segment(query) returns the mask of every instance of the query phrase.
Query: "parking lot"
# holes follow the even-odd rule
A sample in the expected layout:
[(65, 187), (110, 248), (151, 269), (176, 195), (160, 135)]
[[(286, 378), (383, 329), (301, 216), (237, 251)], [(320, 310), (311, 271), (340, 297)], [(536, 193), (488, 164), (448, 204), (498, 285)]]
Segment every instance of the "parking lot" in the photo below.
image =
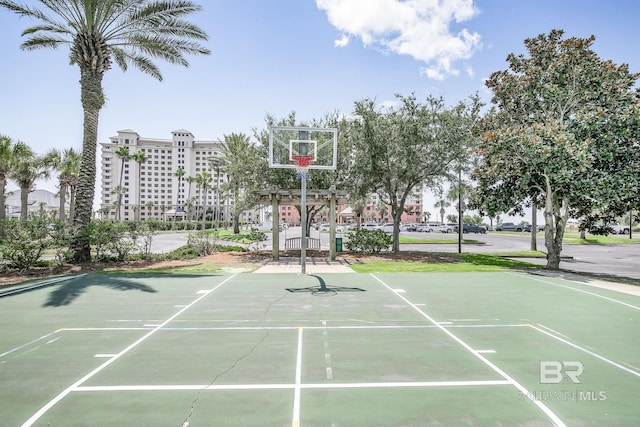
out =
[[(628, 235), (615, 236), (620, 239), (620, 244), (602, 245), (585, 245), (567, 244), (563, 245), (561, 268), (581, 272), (607, 274), (640, 279), (640, 266), (638, 260), (640, 253), (640, 246), (638, 238), (634, 238), (631, 243), (627, 243), (629, 239)], [(485, 234), (465, 234), (463, 238), (477, 241), (477, 243), (466, 243), (462, 245), (462, 252), (492, 253), (503, 252), (530, 251), (530, 233), (515, 233), (489, 232)], [(435, 241), (433, 243), (400, 243), (400, 251), (458, 252), (457, 234), (406, 232), (401, 232), (402, 236)], [(168, 252), (185, 244), (187, 240), (187, 233), (169, 233), (155, 236), (152, 247), (154, 252)], [(284, 250), (285, 239), (293, 237), (300, 237), (300, 227), (291, 227), (280, 232), (280, 248)], [(320, 238), (322, 248), (328, 251), (329, 243), (329, 233), (316, 230), (312, 228), (310, 238)], [(539, 251), (546, 251), (544, 243), (544, 235), (540, 231), (537, 235), (537, 246)], [(268, 240), (264, 242), (264, 249), (271, 249), (270, 233), (267, 233)], [(534, 263), (545, 264), (545, 259), (541, 258), (526, 260)], [(450, 239), (451, 243), (435, 243), (439, 239)], [(344, 238), (343, 234), (339, 233), (335, 236)]]

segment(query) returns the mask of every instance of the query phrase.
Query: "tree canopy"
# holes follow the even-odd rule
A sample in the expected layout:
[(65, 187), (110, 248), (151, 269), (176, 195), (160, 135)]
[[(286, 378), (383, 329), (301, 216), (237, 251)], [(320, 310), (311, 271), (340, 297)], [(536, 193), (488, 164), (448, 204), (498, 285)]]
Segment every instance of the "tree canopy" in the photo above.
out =
[(91, 257), (87, 226), (91, 220), (96, 178), (96, 149), (99, 114), (106, 101), (102, 85), (104, 76), (114, 62), (125, 72), (131, 65), (161, 81), (162, 75), (154, 60), (159, 59), (175, 64), (188, 66), (185, 54), (208, 54), (209, 50), (201, 45), (200, 41), (207, 40), (206, 32), (185, 19), (202, 8), (189, 1), (129, 0), (40, 0), (40, 8), (10, 0), (0, 0), (0, 6), (23, 17), (33, 18), (37, 24), (24, 30), (21, 34), (26, 38), (20, 48), (27, 50), (68, 47), (70, 63), (78, 66), (80, 73), (80, 97), (84, 114), (83, 131), (82, 158), (78, 176), (77, 205), (73, 220), (75, 231), (71, 245), (74, 260), (78, 262), (90, 261)]
[(477, 151), (481, 162), (473, 175), (478, 184), (474, 205), (492, 216), (500, 212), (521, 212), (526, 205), (544, 206), (545, 242), (548, 254), (547, 268), (558, 269), (564, 231), (568, 217), (581, 218), (583, 228), (602, 220), (606, 221), (638, 206), (640, 151), (638, 144), (640, 132), (638, 91), (633, 89), (639, 75), (629, 72), (627, 64), (619, 65), (601, 59), (591, 48), (595, 38), (563, 38), (564, 31), (555, 30), (524, 41), (529, 56), (510, 54), (507, 58), (509, 69), (493, 73), (485, 84), (493, 93), (493, 109), (484, 119), (478, 129), (483, 137)]
[(473, 139), (472, 128), (477, 119), (481, 104), (475, 96), (466, 101), (448, 108), (442, 98), (428, 97), (423, 104), (413, 94), (409, 96), (397, 95), (398, 105), (390, 108), (379, 108), (373, 100), (367, 99), (356, 102), (354, 115), (346, 138), (354, 153), (349, 175), (353, 181), (355, 195), (363, 196), (371, 192), (377, 193), (385, 204), (390, 206), (394, 224), (394, 234), (393, 251), (399, 251), (399, 224), (408, 197), (427, 186), (432, 186), (442, 179), (457, 176), (457, 171), (469, 163)]

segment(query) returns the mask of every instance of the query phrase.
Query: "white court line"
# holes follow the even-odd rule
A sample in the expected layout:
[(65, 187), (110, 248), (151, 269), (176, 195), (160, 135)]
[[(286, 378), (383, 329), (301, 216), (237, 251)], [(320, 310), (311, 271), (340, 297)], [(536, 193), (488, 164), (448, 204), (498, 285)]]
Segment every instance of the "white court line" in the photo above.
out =
[[(396, 295), (412, 307), (419, 313), (470, 352), (502, 377), (513, 385), (525, 396), (548, 416), (557, 427), (566, 427), (566, 424), (552, 411), (541, 401), (534, 398), (532, 393), (502, 370), (478, 352), (465, 342), (443, 326), (438, 324), (438, 322), (420, 309), (402, 295), (396, 293)], [(373, 274), (370, 275), (388, 289), (392, 291), (394, 290), (378, 277)]]
[(14, 294), (18, 294), (41, 288), (50, 286), (51, 285), (62, 281), (75, 279), (86, 275), (89, 273), (82, 273), (82, 274), (63, 276), (64, 277), (55, 278), (29, 286), (15, 289), (16, 290), (2, 292), (0, 295), (3, 297), (9, 296)]
[[(162, 328), (163, 331), (221, 331), (266, 330), (298, 330), (299, 326), (249, 326), (245, 327), (180, 327), (176, 328), (166, 327)], [(367, 330), (386, 329), (435, 329), (439, 327), (432, 325), (353, 325), (351, 326), (305, 326), (304, 329), (309, 330), (322, 330), (326, 329), (339, 330), (363, 329)], [(105, 327), (96, 327), (84, 328), (81, 327), (77, 328), (62, 328), (56, 332), (67, 331), (124, 331), (149, 330), (152, 328), (134, 327), (113, 328)], [(499, 328), (522, 327), (529, 327), (529, 324), (483, 324), (469, 325), (463, 324), (461, 325), (446, 325), (450, 328)], [(447, 322), (439, 322), (443, 324)]]
[[(133, 385), (111, 386), (83, 386), (77, 387), (72, 391), (79, 392), (122, 392), (129, 391), (133, 392), (142, 391), (177, 391), (208, 390), (217, 391), (240, 390), (265, 390), (330, 389), (380, 388), (414, 388), (437, 387), (458, 387), (481, 386), (490, 386), (513, 385), (509, 380), (477, 380), (475, 381), (431, 381), (364, 383), (323, 383), (297, 384), (229, 384), (225, 385), (221, 384), (203, 385)], [(294, 419), (292, 425), (297, 421)]]
[(298, 330), (298, 341), (296, 363), (295, 383), (294, 394), (294, 401), (292, 419), (292, 427), (299, 427), (300, 423), (300, 410), (301, 388), (301, 380), (302, 372), (301, 374), (302, 364), (302, 347), (303, 329), (301, 326)]
[(559, 332), (553, 329), (538, 323), (538, 327), (539, 326), (559, 336), (569, 339), (570, 337)]
[(72, 328), (61, 328), (56, 332), (72, 332), (95, 331), (132, 331), (149, 330), (153, 328), (148, 327), (120, 327), (116, 328), (110, 327), (74, 327)]
[[(555, 335), (549, 332), (534, 325), (528, 325), (532, 328), (546, 335), (551, 337), (572, 347), (588, 354), (604, 362), (621, 369), (638, 377), (640, 377), (640, 373), (626, 367), (618, 363), (604, 357), (585, 348), (571, 342), (565, 339)], [(539, 325), (544, 328), (549, 329), (543, 326), (545, 325)]]
[(1, 358), (16, 351), (18, 351), (35, 343), (44, 339), (46, 339), (54, 335), (60, 331), (56, 331), (51, 333), (50, 333), (41, 337), (37, 338), (19, 346), (0, 354), (0, 358)]
[(575, 291), (584, 293), (593, 296), (606, 300), (640, 311), (640, 307), (617, 300), (613, 298), (608, 297), (592, 292), (570, 286), (556, 283), (544, 280), (534, 277), (526, 276), (521, 274), (513, 273), (509, 273), (517, 276), (540, 282), (551, 285), (573, 290)]
[(217, 285), (208, 292), (202, 295), (170, 317), (161, 324), (137, 340), (117, 354), (81, 378), (59, 394), (40, 409), (23, 424), (22, 427), (30, 427), (36, 422), (49, 410), (75, 389), (94, 376), (125, 354), (136, 347), (160, 329), (167, 324), (204, 298), (211, 292), (217, 289), (235, 277), (238, 273), (232, 275)]

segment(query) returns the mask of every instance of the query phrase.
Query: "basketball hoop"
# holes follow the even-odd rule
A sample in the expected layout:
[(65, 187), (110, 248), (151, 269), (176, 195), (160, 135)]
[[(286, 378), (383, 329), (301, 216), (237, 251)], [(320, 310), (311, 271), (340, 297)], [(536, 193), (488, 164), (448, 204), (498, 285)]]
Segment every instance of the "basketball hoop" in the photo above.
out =
[(295, 167), (296, 173), (296, 179), (308, 179), (309, 166), (313, 163), (314, 157), (312, 156), (292, 156), (292, 160)]

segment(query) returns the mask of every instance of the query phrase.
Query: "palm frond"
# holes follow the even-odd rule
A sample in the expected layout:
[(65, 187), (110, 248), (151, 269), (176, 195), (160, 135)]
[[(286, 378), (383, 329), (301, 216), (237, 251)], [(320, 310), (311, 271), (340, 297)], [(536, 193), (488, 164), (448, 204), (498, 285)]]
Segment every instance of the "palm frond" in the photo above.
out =
[(69, 41), (59, 37), (44, 35), (39, 35), (28, 38), (20, 45), (21, 49), (29, 51), (38, 49), (47, 48), (55, 49), (64, 44), (68, 44)]
[(128, 68), (127, 59), (125, 52), (121, 49), (117, 47), (112, 46), (112, 50), (111, 50), (115, 62), (122, 70), (126, 72)]
[(161, 81), (163, 80), (162, 76), (158, 67), (147, 57), (135, 54), (125, 49), (117, 47), (112, 47), (112, 51), (116, 62), (124, 72), (127, 70), (130, 63), (141, 71)]

